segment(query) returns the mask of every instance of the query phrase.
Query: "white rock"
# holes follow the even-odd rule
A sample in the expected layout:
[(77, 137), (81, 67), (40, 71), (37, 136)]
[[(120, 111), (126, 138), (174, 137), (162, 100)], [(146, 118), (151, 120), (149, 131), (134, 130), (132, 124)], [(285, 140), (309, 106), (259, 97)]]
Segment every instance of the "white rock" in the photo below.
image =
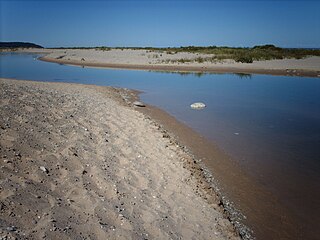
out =
[(40, 170), (44, 171), (42, 172), (48, 173), (48, 171), (44, 166), (40, 166)]
[(192, 104), (189, 106), (193, 109), (202, 109), (206, 107), (207, 106), (203, 103), (201, 102), (197, 102)]

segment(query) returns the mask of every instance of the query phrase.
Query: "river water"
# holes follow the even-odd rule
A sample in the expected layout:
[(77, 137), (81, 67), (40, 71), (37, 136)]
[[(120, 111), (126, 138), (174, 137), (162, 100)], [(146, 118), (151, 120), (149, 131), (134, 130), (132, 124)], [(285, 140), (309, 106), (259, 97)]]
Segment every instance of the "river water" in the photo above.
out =
[[(286, 208), (299, 226), (294, 234), (286, 233), (278, 235), (284, 239), (316, 239), (320, 234), (320, 136), (320, 79), (316, 78), (258, 75), (228, 74), (186, 74), (129, 70), (117, 70), (69, 66), (43, 62), (36, 59), (40, 55), (30, 54), (18, 54), (0, 54), (0, 77), (30, 80), (65, 82), (92, 84), (103, 86), (123, 87), (142, 91), (141, 100), (164, 110), (216, 144), (235, 161), (258, 183), (273, 194), (279, 203)], [(208, 107), (200, 111), (192, 110), (190, 104), (198, 101), (204, 102)], [(258, 234), (259, 239), (271, 239), (270, 236)], [(265, 226), (253, 226), (255, 230)]]

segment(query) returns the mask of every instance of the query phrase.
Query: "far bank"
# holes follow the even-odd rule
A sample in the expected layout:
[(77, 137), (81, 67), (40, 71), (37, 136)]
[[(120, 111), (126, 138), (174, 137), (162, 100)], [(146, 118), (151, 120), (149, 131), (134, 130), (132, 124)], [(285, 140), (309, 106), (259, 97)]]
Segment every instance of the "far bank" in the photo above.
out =
[(96, 49), (19, 49), (15, 52), (43, 53), (44, 55), (40, 60), (57, 63), (91, 67), (113, 68), (143, 70), (165, 71), (188, 72), (229, 73), (256, 74), (264, 74), (288, 76), (320, 77), (320, 56), (307, 56), (301, 59), (282, 59), (255, 61), (248, 63), (237, 62), (232, 59), (224, 59), (216, 60), (214, 54), (186, 52), (175, 52), (155, 50), (133, 49), (111, 49), (105, 50), (98, 48)]

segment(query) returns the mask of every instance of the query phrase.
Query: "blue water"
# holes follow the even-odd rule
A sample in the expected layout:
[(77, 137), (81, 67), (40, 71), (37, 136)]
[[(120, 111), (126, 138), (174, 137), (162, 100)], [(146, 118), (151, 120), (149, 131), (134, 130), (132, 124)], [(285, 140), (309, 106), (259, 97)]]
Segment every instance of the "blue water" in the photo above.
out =
[[(278, 196), (281, 202), (290, 208), (303, 219), (312, 216), (318, 217), (320, 202), (320, 86), (320, 78), (254, 75), (218, 74), (187, 74), (126, 70), (118, 70), (68, 66), (44, 62), (36, 60), (39, 55), (29, 54), (0, 54), (0, 77), (30, 80), (65, 82), (93, 84), (103, 86), (125, 87), (142, 91), (141, 100), (147, 103), (160, 107), (207, 138), (213, 141), (259, 181)], [(197, 101), (205, 102), (207, 106), (204, 110), (198, 111), (190, 109), (190, 104)]]

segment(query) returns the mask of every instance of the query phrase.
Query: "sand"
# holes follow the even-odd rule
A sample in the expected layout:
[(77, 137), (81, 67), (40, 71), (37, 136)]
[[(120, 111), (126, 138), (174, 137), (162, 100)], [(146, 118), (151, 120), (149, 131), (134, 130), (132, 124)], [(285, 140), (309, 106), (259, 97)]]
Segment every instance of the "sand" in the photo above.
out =
[(292, 76), (299, 76), (320, 77), (320, 57), (313, 56), (302, 59), (286, 59), (280, 60), (258, 61), (251, 63), (238, 63), (232, 60), (227, 60), (220, 62), (205, 62), (201, 63), (195, 62), (180, 63), (174, 62), (168, 62), (169, 60), (188, 59), (193, 60), (199, 57), (205, 58), (212, 57), (212, 55), (187, 53), (180, 52), (175, 54), (169, 54), (165, 52), (142, 50), (122, 49), (113, 49), (106, 51), (91, 49), (24, 49), (17, 52), (25, 52), (42, 53), (46, 55), (40, 60), (59, 63), (95, 67), (121, 68), (132, 69), (139, 69), (165, 71), (202, 72), (214, 72), (223, 73), (228, 72), (233, 73), (285, 75)]
[(239, 235), (228, 218), (217, 195), (206, 181), (203, 172), (196, 159), (172, 140), (157, 123), (133, 107), (130, 100), (135, 94), (128, 90), (63, 83), (48, 83), (0, 79), (0, 238), (15, 239), (122, 239), (239, 239)]

